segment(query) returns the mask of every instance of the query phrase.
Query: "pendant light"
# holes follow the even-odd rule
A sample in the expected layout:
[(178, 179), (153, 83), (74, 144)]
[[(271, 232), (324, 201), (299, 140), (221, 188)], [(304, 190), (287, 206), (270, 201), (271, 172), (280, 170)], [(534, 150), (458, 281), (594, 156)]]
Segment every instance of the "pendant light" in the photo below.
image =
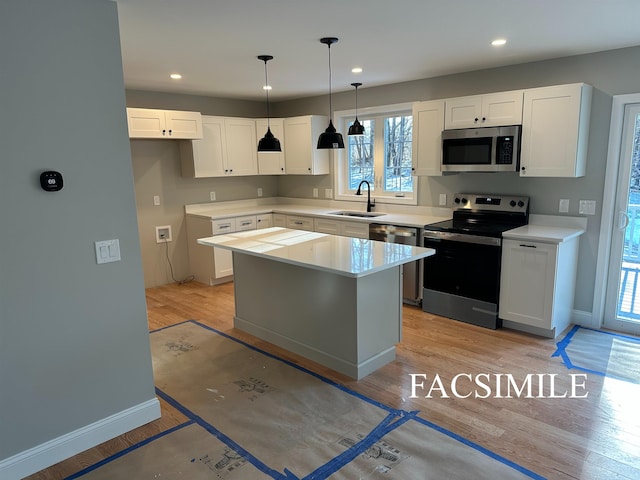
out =
[(256, 58), (264, 62), (265, 74), (265, 84), (264, 88), (266, 92), (267, 104), (267, 122), (268, 128), (263, 138), (258, 141), (258, 152), (281, 152), (281, 147), (280, 142), (272, 133), (270, 129), (270, 120), (269, 97), (269, 88), (267, 69), (267, 62), (273, 59), (273, 56), (269, 55), (260, 55)]
[(355, 120), (349, 128), (348, 133), (349, 136), (363, 136), (365, 133), (365, 129), (363, 125), (359, 121), (357, 115), (358, 105), (357, 98), (357, 93), (358, 89), (363, 83), (351, 83), (352, 86), (355, 87), (356, 94), (356, 111)]
[(331, 65), (330, 48), (332, 44), (338, 42), (338, 38), (332, 37), (322, 37), (319, 42), (328, 45), (329, 55), (329, 124), (326, 130), (319, 136), (317, 144), (317, 149), (327, 149), (344, 148), (343, 135), (337, 132), (332, 122), (332, 110), (331, 79)]

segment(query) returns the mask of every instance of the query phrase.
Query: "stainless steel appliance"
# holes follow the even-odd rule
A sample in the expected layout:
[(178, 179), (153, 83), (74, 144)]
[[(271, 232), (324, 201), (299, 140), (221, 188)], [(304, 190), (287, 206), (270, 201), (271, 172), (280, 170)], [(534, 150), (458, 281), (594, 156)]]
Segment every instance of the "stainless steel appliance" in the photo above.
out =
[(501, 327), (501, 321), (498, 317), (498, 308), (502, 236), (502, 232), (528, 224), (529, 212), (529, 197), (479, 194), (455, 194), (454, 199), (453, 219), (447, 221), (426, 225), (423, 230), (423, 246), (436, 249), (436, 254), (423, 260), (423, 290), (422, 309), (427, 312), (494, 329)]
[(466, 129), (446, 130), (442, 132), (442, 156), (441, 171), (446, 172), (517, 172), (519, 168), (521, 129), (521, 125), (475, 128)]
[[(405, 244), (415, 246), (420, 245), (420, 228), (403, 226), (378, 224), (373, 223), (369, 225), (369, 239), (391, 243)], [(420, 301), (421, 293), (420, 279), (421, 265), (420, 261), (403, 264), (403, 302), (408, 304), (419, 305)]]

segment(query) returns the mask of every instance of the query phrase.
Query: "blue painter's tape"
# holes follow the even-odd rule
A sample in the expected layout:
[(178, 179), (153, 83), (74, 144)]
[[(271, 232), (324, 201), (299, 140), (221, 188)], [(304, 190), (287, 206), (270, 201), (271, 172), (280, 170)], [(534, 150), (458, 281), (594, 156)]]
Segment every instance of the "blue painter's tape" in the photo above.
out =
[(158, 439), (195, 423), (194, 421), (190, 420), (184, 423), (167, 430), (133, 445), (111, 456), (72, 475), (65, 478), (65, 480), (72, 480), (80, 477), (131, 452)]

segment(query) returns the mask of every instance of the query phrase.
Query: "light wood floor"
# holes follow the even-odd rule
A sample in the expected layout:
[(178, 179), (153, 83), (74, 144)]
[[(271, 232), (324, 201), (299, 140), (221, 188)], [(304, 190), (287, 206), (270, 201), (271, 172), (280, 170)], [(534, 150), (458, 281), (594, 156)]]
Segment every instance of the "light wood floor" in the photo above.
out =
[[(458, 373), (511, 374), (522, 381), (528, 373), (558, 373), (555, 392), (560, 393), (569, 388), (568, 370), (552, 354), (555, 349), (555, 341), (505, 329), (494, 331), (430, 315), (414, 307), (404, 306), (403, 341), (397, 348), (397, 360), (359, 381), (355, 381), (250, 336), (233, 328), (234, 301), (232, 284), (210, 287), (195, 282), (179, 286), (175, 284), (146, 290), (150, 330), (194, 319), (317, 372), (360, 393), (390, 406), (408, 411), (419, 410), (422, 417), (549, 479), (640, 479), (640, 386), (590, 375), (586, 383), (587, 399), (575, 399), (475, 398), (440, 398), (439, 391), (434, 391), (433, 398), (424, 398), (428, 389), (416, 392), (420, 398), (411, 399), (411, 373), (425, 373), (429, 384), (437, 373), (448, 391), (451, 380)], [(33, 480), (64, 478), (129, 446), (183, 422), (182, 415), (163, 403), (162, 418), (29, 477)]]

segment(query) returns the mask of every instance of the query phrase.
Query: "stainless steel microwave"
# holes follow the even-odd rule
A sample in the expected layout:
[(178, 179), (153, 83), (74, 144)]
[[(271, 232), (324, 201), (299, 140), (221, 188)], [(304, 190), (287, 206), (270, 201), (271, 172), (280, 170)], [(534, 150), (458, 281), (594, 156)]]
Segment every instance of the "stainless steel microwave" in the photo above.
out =
[(442, 132), (442, 155), (441, 172), (517, 172), (519, 168), (521, 129), (520, 125), (507, 126), (446, 130)]

